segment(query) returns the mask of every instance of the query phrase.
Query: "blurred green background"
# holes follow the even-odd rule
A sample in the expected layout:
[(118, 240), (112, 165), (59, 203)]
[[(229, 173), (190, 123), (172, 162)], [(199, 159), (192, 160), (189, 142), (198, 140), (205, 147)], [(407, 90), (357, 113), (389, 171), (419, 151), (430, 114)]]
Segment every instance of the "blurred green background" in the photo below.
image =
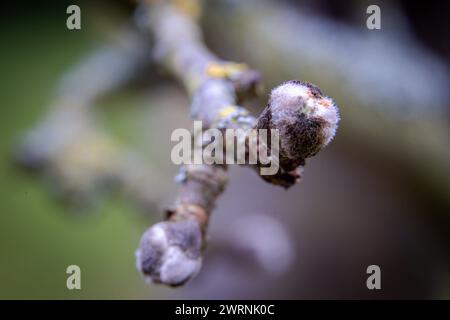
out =
[[(134, 298), (151, 297), (151, 289), (145, 285), (134, 264), (134, 252), (145, 226), (140, 219), (118, 194), (107, 195), (100, 205), (81, 215), (76, 209), (70, 209), (55, 200), (45, 182), (36, 180), (37, 176), (28, 174), (13, 164), (12, 157), (15, 145), (27, 129), (34, 125), (47, 110), (52, 91), (63, 72), (105, 35), (103, 31), (108, 29), (108, 19), (114, 19), (114, 4), (110, 16), (104, 11), (107, 6), (93, 4), (83, 12), (83, 30), (70, 32), (65, 27), (65, 2), (60, 3), (26, 4), (10, 9), (3, 10), (0, 32), (2, 47), (0, 51), (0, 102), (0, 277), (0, 298), (107, 298)], [(127, 141), (133, 140), (131, 130), (124, 130), (124, 124), (134, 116), (130, 111), (137, 102), (126, 95), (105, 103), (108, 110), (104, 122), (118, 138)], [(80, 265), (82, 272), (82, 290), (66, 290), (66, 267), (72, 264)]]
[[(17, 3), (3, 8), (0, 23), (0, 240), (0, 299), (140, 299), (168, 297), (201, 298), (449, 298), (450, 265), (448, 251), (450, 247), (448, 135), (448, 109), (438, 121), (427, 119), (399, 120), (373, 105), (363, 105), (341, 85), (345, 79), (335, 81), (332, 68), (312, 66), (301, 71), (301, 76), (316, 82), (341, 105), (342, 121), (335, 141), (322, 153), (308, 162), (304, 182), (287, 191), (263, 184), (255, 174), (231, 169), (231, 182), (214, 213), (210, 233), (212, 240), (229, 227), (227, 223), (248, 212), (267, 212), (287, 227), (296, 256), (290, 270), (282, 276), (271, 276), (216, 244), (208, 248), (203, 269), (199, 276), (185, 288), (175, 290), (146, 284), (136, 269), (134, 253), (144, 230), (163, 215), (161, 210), (153, 217), (146, 216), (119, 192), (107, 193), (92, 207), (75, 208), (58, 201), (51, 183), (43, 175), (27, 172), (13, 162), (14, 151), (25, 133), (39, 122), (46, 113), (61, 75), (100, 44), (106, 43), (133, 12), (134, 1), (77, 1), (82, 6), (82, 31), (69, 31), (66, 27), (66, 11), (69, 1)], [(164, 79), (155, 78), (145, 91), (132, 85), (117, 91), (98, 102), (99, 121), (120, 143), (140, 150), (170, 184), (177, 169), (170, 161), (170, 133), (173, 128), (190, 126), (187, 109), (189, 102), (180, 87)], [(255, 46), (279, 39), (258, 30), (258, 21), (223, 12), (219, 10), (208, 12), (204, 23), (208, 44), (227, 59), (249, 62), (251, 66), (263, 71), (267, 88), (297, 76), (296, 55), (288, 54), (286, 60), (275, 45), (266, 52), (248, 45), (248, 37), (255, 40)], [(425, 43), (448, 62), (448, 42), (443, 25), (435, 26), (441, 11), (426, 5), (422, 21), (420, 7), (411, 8), (414, 24)], [(330, 18), (354, 23), (355, 30), (366, 32), (364, 24), (355, 20), (354, 8), (360, 6), (359, 1), (299, 1), (285, 1), (301, 14), (306, 3)], [(367, 291), (365, 266), (379, 262), (383, 268), (383, 292), (379, 294)], [(82, 290), (66, 290), (66, 267), (73, 264), (81, 266)], [(230, 30), (222, 28), (221, 18), (232, 22)], [(254, 104), (260, 107), (265, 103), (267, 92)], [(163, 181), (154, 181), (155, 190), (163, 185)], [(260, 10), (261, 17), (271, 11)], [(174, 192), (168, 192), (167, 197), (173, 199)]]

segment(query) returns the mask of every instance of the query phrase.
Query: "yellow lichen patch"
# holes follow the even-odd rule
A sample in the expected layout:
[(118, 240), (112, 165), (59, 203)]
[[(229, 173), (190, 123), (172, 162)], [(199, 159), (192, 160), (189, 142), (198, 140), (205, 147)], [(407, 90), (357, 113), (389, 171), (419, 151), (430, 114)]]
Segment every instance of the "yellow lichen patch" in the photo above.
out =
[(62, 162), (69, 163), (74, 166), (86, 168), (88, 170), (100, 171), (108, 169), (109, 166), (114, 164), (113, 158), (115, 159), (118, 151), (117, 147), (112, 141), (105, 136), (94, 134), (87, 134), (82, 136), (67, 147), (61, 155), (60, 154)]
[(201, 15), (201, 6), (199, 0), (171, 0), (171, 1), (175, 8), (176, 8), (180, 11), (196, 19), (200, 17)]
[(212, 77), (221, 78), (229, 78), (235, 74), (242, 72), (248, 69), (247, 65), (243, 63), (236, 63), (231, 62), (227, 63), (212, 63), (207, 67), (206, 72), (207, 75)]
[(222, 119), (223, 118), (227, 117), (239, 109), (237, 108), (239, 107), (232, 105), (228, 106), (227, 106), (219, 110), (219, 115)]
[(100, 179), (111, 176), (118, 170), (119, 162), (117, 145), (106, 136), (95, 133), (86, 133), (81, 135), (75, 140), (64, 148), (53, 160), (53, 172), (61, 183), (61, 186), (68, 192), (83, 192), (88, 190)]

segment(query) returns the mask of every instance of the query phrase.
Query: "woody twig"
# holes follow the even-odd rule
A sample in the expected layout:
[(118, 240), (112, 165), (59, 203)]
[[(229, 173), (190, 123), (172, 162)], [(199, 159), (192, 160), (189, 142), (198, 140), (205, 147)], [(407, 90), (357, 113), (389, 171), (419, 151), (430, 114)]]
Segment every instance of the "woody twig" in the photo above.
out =
[[(275, 174), (262, 176), (267, 182), (288, 188), (298, 181), (306, 158), (313, 156), (331, 141), (335, 133), (339, 119), (337, 107), (329, 97), (324, 96), (319, 88), (309, 83), (297, 81), (289, 81), (273, 89), (267, 106), (258, 118), (253, 117), (246, 109), (239, 105), (246, 96), (253, 95), (258, 92), (260, 77), (256, 71), (251, 70), (245, 65), (222, 60), (213, 54), (204, 44), (201, 31), (197, 23), (200, 6), (197, 1), (161, 1), (153, 0), (144, 3), (149, 12), (148, 27), (155, 39), (155, 55), (160, 64), (164, 65), (185, 87), (192, 99), (191, 114), (193, 120), (200, 120), (205, 128), (232, 129), (256, 129), (279, 130), (279, 145), (278, 170)], [(222, 164), (207, 165), (202, 164), (182, 166), (179, 178), (180, 190), (173, 206), (167, 212), (167, 220), (156, 224), (144, 233), (137, 254), (137, 266), (146, 277), (153, 282), (176, 286), (184, 284), (199, 271), (202, 261), (202, 253), (206, 245), (206, 234), (209, 217), (219, 196), (223, 191), (227, 182), (227, 166)], [(259, 168), (263, 166), (259, 161), (253, 168)]]

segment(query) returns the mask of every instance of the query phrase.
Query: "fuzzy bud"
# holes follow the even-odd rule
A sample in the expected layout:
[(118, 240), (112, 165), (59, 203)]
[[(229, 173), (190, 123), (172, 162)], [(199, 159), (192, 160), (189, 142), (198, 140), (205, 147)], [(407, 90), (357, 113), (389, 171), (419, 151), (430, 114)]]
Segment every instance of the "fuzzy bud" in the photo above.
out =
[(201, 229), (198, 223), (195, 219), (186, 219), (177, 221), (169, 221), (157, 223), (145, 232), (141, 239), (140, 246), (136, 253), (137, 263), (137, 267), (147, 279), (156, 283), (161, 283), (173, 286), (177, 286), (182, 285), (196, 275), (201, 266), (201, 260), (202, 234)]
[(335, 134), (339, 120), (338, 108), (334, 103), (332, 99), (324, 95), (319, 88), (310, 83), (291, 80), (280, 85), (272, 90), (268, 104), (257, 121), (256, 129), (278, 129), (280, 136), (279, 161), (280, 167), (286, 172), (291, 171), (304, 164), (306, 158), (312, 157), (316, 154), (332, 140)]

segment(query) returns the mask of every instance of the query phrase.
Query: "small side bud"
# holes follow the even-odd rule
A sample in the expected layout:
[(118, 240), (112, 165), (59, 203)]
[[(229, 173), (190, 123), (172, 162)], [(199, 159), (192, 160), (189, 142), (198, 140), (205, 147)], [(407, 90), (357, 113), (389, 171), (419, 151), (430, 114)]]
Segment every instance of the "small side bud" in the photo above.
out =
[(140, 246), (136, 253), (137, 263), (137, 267), (143, 274), (147, 280), (172, 286), (179, 286), (184, 284), (198, 273), (202, 264), (201, 256), (202, 236), (201, 229), (197, 221), (193, 219), (186, 219), (184, 220), (160, 222), (148, 229), (141, 238)]
[(331, 98), (325, 96), (318, 87), (310, 83), (292, 80), (280, 85), (272, 90), (268, 104), (257, 121), (256, 129), (279, 129), (280, 141), (279, 158), (280, 166), (286, 173), (294, 170), (299, 166), (304, 165), (305, 159), (315, 155), (333, 139), (338, 125), (339, 119), (338, 109)]

